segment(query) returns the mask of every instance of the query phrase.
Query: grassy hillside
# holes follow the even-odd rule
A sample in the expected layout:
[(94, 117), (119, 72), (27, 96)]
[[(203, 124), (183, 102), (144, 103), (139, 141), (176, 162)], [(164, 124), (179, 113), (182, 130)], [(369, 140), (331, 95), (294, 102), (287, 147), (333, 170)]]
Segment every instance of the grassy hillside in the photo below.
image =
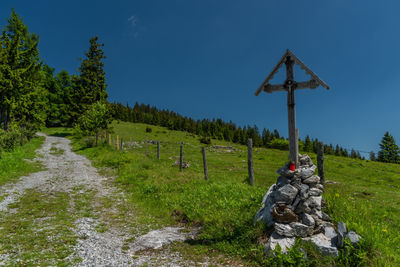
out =
[[(184, 223), (188, 225), (202, 225), (204, 230), (195, 244), (184, 244), (178, 249), (187, 251), (190, 256), (215, 252), (235, 256), (252, 264), (271, 264), (263, 255), (263, 249), (258, 243), (267, 232), (261, 225), (254, 226), (252, 220), (268, 187), (275, 182), (278, 176), (275, 171), (287, 161), (289, 152), (270, 149), (258, 148), (254, 149), (254, 163), (256, 184), (254, 188), (247, 185), (247, 150), (246, 146), (234, 145), (235, 151), (207, 148), (209, 175), (210, 181), (204, 181), (200, 141), (197, 137), (189, 133), (170, 131), (161, 127), (119, 122), (113, 124), (115, 133), (126, 142), (131, 141), (140, 143), (131, 150), (118, 152), (106, 145), (93, 148), (86, 147), (84, 143), (75, 140), (75, 148), (93, 160), (96, 166), (112, 168), (118, 184), (128, 192), (134, 204), (142, 208), (150, 226), (156, 228), (161, 224)], [(328, 211), (334, 221), (343, 221), (364, 238), (365, 249), (356, 251), (355, 257), (366, 258), (366, 265), (375, 265), (400, 266), (400, 166), (325, 155), (325, 168), (327, 183), (324, 196), (328, 205)], [(325, 266), (330, 265), (347, 265), (349, 256), (343, 255), (337, 260), (321, 257), (311, 251), (308, 255), (309, 264)], [(179, 173), (179, 167), (172, 165), (179, 156), (179, 142), (184, 142), (184, 161), (190, 161), (190, 168)], [(146, 138), (161, 141), (161, 161), (156, 159), (156, 145), (148, 145), (149, 155), (145, 157), (145, 148), (143, 142)], [(213, 145), (233, 145), (223, 141), (212, 140)], [(291, 257), (299, 261), (303, 261), (295, 252)], [(146, 127), (153, 128), (151, 133), (146, 133)], [(316, 155), (310, 154), (311, 158), (316, 162)]]

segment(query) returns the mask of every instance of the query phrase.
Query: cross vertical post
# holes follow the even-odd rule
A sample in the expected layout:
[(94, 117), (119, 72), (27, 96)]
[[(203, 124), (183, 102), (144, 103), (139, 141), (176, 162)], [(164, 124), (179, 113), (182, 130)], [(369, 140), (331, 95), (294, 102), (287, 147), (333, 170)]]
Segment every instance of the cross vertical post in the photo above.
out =
[(287, 56), (285, 64), (286, 66), (286, 79), (285, 83), (288, 89), (287, 95), (288, 117), (289, 142), (289, 160), (294, 163), (298, 168), (298, 141), (296, 137), (296, 127), (295, 106), (295, 102), (294, 93), (295, 89), (294, 84), (294, 75), (293, 70), (294, 60), (292, 60), (290, 56)]

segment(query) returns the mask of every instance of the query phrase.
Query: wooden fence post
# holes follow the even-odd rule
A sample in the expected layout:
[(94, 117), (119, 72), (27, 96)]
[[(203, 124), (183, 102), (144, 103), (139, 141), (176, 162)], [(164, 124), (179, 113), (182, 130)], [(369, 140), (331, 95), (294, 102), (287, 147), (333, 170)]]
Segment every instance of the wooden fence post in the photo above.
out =
[(110, 147), (112, 145), (111, 140), (111, 134), (108, 134), (108, 140)]
[(117, 135), (116, 139), (117, 137), (116, 141), (117, 151), (119, 151), (119, 135)]
[(149, 155), (148, 154), (148, 139), (146, 136), (145, 145), (145, 156)]
[(160, 159), (160, 141), (157, 141), (157, 157), (159, 161)]
[(321, 179), (321, 183), (324, 184), (325, 180), (324, 169), (324, 146), (322, 142), (318, 142), (317, 155), (317, 159), (318, 175), (319, 175)]
[(203, 163), (204, 170), (204, 174), (205, 180), (208, 180), (208, 171), (207, 164), (206, 155), (206, 151), (205, 147), (202, 147)]
[(180, 149), (180, 163), (179, 161), (180, 170), (182, 173), (183, 167), (183, 145), (181, 142)]
[(255, 184), (254, 178), (253, 161), (252, 139), (250, 139), (252, 138), (248, 139), (248, 167), (249, 181), (248, 181), (250, 185), (254, 186)]

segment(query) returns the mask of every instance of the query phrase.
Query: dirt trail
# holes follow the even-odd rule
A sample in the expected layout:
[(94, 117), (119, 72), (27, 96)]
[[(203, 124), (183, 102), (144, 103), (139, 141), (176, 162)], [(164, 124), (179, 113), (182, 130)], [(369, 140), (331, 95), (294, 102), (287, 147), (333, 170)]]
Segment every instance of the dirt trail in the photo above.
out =
[[(123, 193), (114, 187), (112, 178), (101, 176), (88, 159), (71, 151), (70, 140), (66, 138), (50, 136), (39, 134), (45, 137), (44, 145), (37, 151), (39, 156), (35, 159), (42, 163), (46, 170), (22, 177), (17, 182), (7, 184), (0, 188), (0, 216), (18, 212), (17, 208), (10, 208), (20, 201), (28, 189), (49, 196), (62, 192), (68, 194), (69, 199), (68, 210), (74, 216), (73, 225), (70, 230), (75, 234), (76, 240), (72, 249), (72, 253), (65, 258), (71, 265), (78, 266), (204, 266), (209, 265), (208, 260), (200, 262), (185, 261), (179, 253), (170, 251), (168, 244), (175, 241), (182, 241), (189, 237), (190, 233), (182, 233), (179, 228), (168, 227), (139, 236), (134, 233), (141, 233), (126, 222), (134, 219), (134, 211), (123, 210), (131, 214), (122, 214), (117, 206), (128, 206), (125, 202)], [(0, 265), (12, 265), (20, 261), (19, 256), (22, 251), (5, 251), (0, 249)], [(85, 212), (79, 211), (79, 205), (83, 206), (82, 199), (86, 199), (87, 205)], [(114, 218), (127, 218), (119, 220)], [(57, 224), (52, 228), (57, 229)]]

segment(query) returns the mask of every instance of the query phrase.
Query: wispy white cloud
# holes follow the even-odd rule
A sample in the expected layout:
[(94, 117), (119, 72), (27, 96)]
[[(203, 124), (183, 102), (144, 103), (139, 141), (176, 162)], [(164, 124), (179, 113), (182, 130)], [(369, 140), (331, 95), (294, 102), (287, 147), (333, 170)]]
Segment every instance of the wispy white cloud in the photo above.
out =
[(129, 21), (132, 27), (136, 27), (137, 25), (137, 17), (134, 15), (130, 16), (128, 19), (128, 23)]

